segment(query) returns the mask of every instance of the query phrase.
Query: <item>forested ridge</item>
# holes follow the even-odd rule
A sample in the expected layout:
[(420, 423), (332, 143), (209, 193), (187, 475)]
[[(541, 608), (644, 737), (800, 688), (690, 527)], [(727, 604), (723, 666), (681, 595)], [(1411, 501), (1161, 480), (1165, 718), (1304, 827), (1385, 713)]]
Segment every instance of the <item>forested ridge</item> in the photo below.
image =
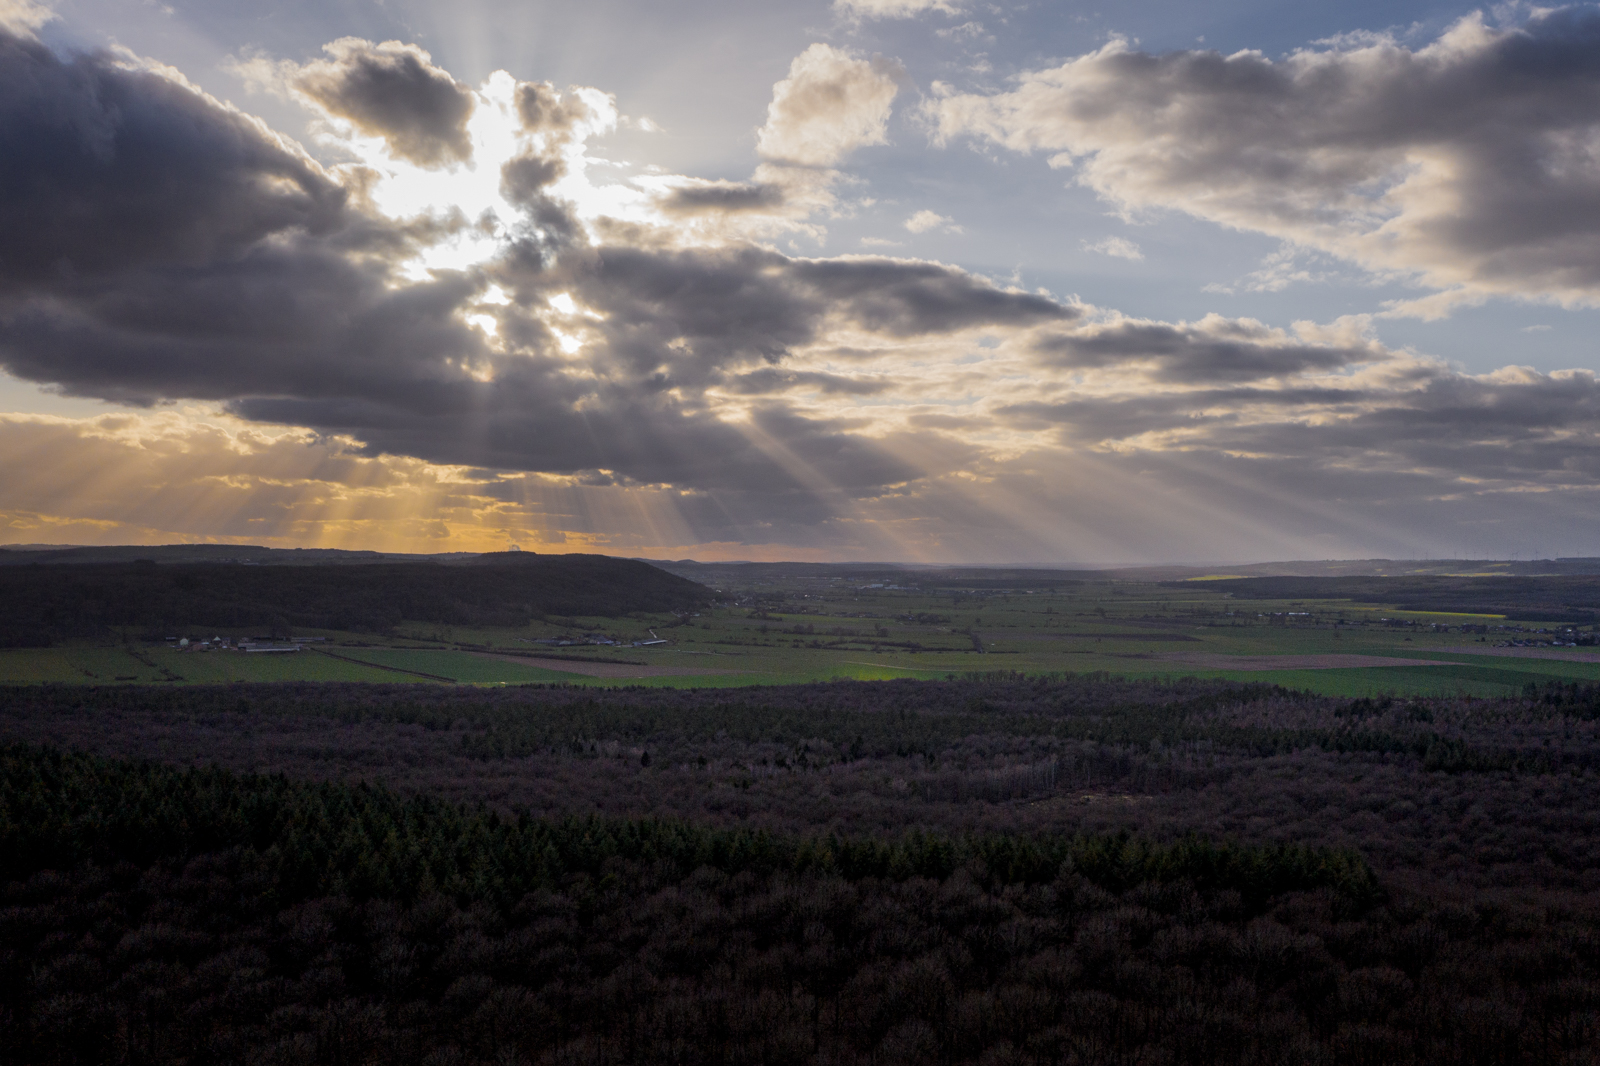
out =
[(205, 563), (162, 565), (147, 563), (28, 566), (0, 566), (0, 601), (7, 605), (0, 623), (0, 646), (45, 646), (63, 639), (102, 636), (118, 632), (160, 637), (216, 627), (311, 628), (384, 633), (405, 620), (454, 625), (521, 626), (542, 615), (617, 615), (687, 609), (705, 603), (711, 595), (706, 588), (638, 561), (593, 555), (502, 554), (466, 564), (400, 563), (330, 566), (259, 566)]

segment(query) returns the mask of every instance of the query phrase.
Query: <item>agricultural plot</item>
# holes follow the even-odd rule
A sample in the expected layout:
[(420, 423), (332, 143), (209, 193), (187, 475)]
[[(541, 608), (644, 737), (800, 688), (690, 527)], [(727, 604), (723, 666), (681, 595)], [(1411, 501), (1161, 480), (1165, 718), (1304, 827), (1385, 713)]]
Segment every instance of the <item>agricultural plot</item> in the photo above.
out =
[(210, 683), (303, 680), (312, 681), (389, 681), (394, 676), (378, 668), (340, 660), (309, 652), (249, 655), (235, 652), (178, 652), (163, 648), (144, 653), (187, 683)]
[(57, 648), (0, 650), (0, 683), (21, 683), (44, 682), (75, 684), (101, 684), (122, 681), (155, 681), (161, 679), (161, 674), (120, 647), (69, 646)]

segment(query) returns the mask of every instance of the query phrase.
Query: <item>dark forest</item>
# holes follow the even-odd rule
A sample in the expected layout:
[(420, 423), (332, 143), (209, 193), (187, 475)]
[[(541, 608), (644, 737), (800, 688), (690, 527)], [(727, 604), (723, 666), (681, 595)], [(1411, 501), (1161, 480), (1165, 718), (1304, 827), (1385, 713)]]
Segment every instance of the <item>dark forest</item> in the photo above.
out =
[(0, 881), (1, 1055), (13, 1062), (804, 1062), (1591, 1063), (1600, 1040), (1600, 739), (1600, 687), (1550, 683), (1509, 699), (1337, 699), (1231, 682), (993, 675), (938, 682), (848, 683), (703, 691), (332, 685), (12, 689), (0, 701)]

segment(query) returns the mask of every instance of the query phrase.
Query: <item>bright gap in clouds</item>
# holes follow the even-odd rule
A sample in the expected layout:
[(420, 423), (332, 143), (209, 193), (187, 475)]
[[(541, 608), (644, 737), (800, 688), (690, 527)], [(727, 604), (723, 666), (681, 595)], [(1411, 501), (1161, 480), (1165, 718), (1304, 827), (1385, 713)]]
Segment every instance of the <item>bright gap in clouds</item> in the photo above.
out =
[(465, 270), (494, 258), (502, 245), (504, 228), (516, 218), (516, 209), (502, 195), (501, 170), (525, 147), (514, 110), (515, 79), (507, 72), (497, 71), (474, 93), (476, 105), (467, 127), (472, 146), (472, 159), (445, 169), (425, 168), (391, 154), (383, 138), (350, 136), (344, 143), (380, 176), (370, 192), (375, 205), (390, 217), (403, 218), (425, 215), (444, 219), (457, 212), (466, 223), (452, 238), (424, 247), (404, 272), (412, 280), (422, 280), (430, 269)]
[(494, 72), (472, 94), (476, 103), (466, 127), (472, 147), (470, 159), (443, 167), (425, 167), (394, 153), (383, 137), (363, 136), (347, 128), (322, 133), (324, 144), (350, 151), (378, 178), (368, 191), (374, 205), (389, 217), (402, 220), (422, 216), (454, 224), (451, 236), (422, 246), (404, 268), (403, 275), (413, 281), (424, 280), (433, 270), (471, 270), (499, 257), (521, 222), (522, 210), (504, 196), (504, 167), (519, 157), (559, 155), (567, 172), (553, 184), (551, 191), (572, 203), (586, 222), (602, 216), (642, 219), (643, 195), (616, 182), (597, 186), (590, 181), (586, 139), (614, 128), (617, 116), (611, 98), (593, 90), (575, 90), (589, 116), (576, 124), (570, 139), (524, 130), (516, 106), (517, 79), (504, 70)]

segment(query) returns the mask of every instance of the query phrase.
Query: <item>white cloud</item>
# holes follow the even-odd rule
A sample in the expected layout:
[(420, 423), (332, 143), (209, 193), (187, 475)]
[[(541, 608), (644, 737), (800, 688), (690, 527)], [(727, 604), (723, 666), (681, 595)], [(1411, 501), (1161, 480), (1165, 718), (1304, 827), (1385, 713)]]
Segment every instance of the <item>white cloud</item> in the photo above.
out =
[(37, 0), (0, 0), (0, 29), (4, 29), (20, 35), (31, 36), (34, 31), (57, 17), (50, 4), (37, 2)]
[(947, 40), (973, 40), (985, 34), (985, 28), (982, 24), (975, 21), (969, 21), (955, 26), (935, 30), (935, 35)]
[(858, 19), (901, 19), (912, 18), (927, 12), (936, 11), (949, 15), (956, 15), (962, 10), (962, 6), (949, 0), (834, 0), (833, 9), (846, 17)]
[(924, 209), (916, 212), (904, 221), (903, 225), (905, 229), (915, 234), (919, 234), (938, 229), (943, 229), (955, 232), (961, 232), (961, 227), (955, 224), (952, 218), (940, 215), (930, 209)]
[(816, 167), (834, 167), (858, 147), (885, 143), (892, 103), (904, 72), (898, 63), (879, 57), (862, 59), (828, 45), (816, 42), (793, 60), (787, 77), (775, 84), (766, 123), (758, 132), (758, 151), (763, 157), (780, 163)]
[(1108, 256), (1138, 261), (1143, 259), (1143, 253), (1137, 244), (1124, 238), (1112, 236), (1094, 243), (1084, 240), (1081, 245), (1085, 250), (1104, 254)]
[(1182, 51), (1147, 55), (1121, 39), (1055, 68), (1026, 73), (1013, 91), (991, 95), (944, 92), (924, 105), (942, 139), (973, 135), (1021, 152), (1049, 151), (1051, 165), (1074, 170), (1078, 180), (1129, 214), (1163, 207), (1336, 255), (1382, 276), (1407, 278), (1439, 291), (1395, 306), (1393, 313), (1438, 316), (1459, 305), (1498, 295), (1579, 305), (1600, 304), (1600, 63), (1600, 10), (1536, 10), (1521, 27), (1497, 28), (1469, 15), (1428, 46), (1413, 50), (1385, 36), (1359, 36), (1273, 60), (1257, 52)]

